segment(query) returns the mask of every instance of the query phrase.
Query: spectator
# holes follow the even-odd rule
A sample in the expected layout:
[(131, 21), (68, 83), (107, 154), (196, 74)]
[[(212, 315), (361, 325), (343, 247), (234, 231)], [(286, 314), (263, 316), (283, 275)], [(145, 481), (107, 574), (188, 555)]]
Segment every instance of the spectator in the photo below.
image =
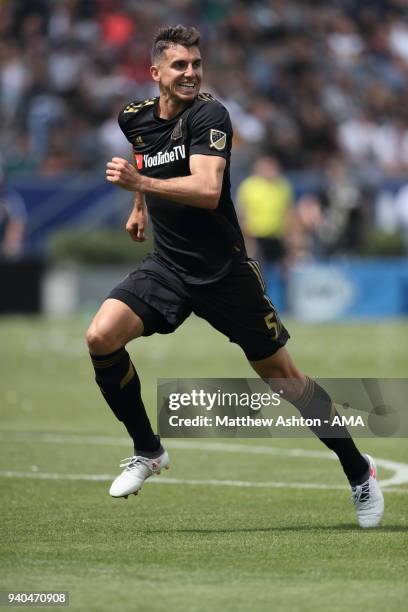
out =
[(18, 193), (6, 187), (2, 174), (0, 177), (0, 258), (4, 258), (10, 260), (15, 260), (22, 256), (23, 252), (24, 233), (25, 231), (27, 214), (23, 199)]
[(275, 158), (264, 156), (257, 159), (254, 165), (253, 174), (244, 180), (240, 185), (237, 192), (237, 202), (239, 215), (247, 243), (249, 253), (262, 261), (267, 261), (273, 263), (282, 263), (286, 255), (285, 236), (289, 227), (292, 208), (293, 196), (290, 184), (281, 174), (279, 164)]
[[(334, 3), (260, 0), (256, 2), (172, 0), (157, 4), (148, 0), (88, 0), (84, 2), (65, 0), (14, 0), (0, 3), (0, 115), (3, 129), (0, 138), (6, 166), (14, 144), (28, 129), (30, 144), (28, 166), (47, 169), (48, 148), (54, 147), (52, 132), (62, 121), (67, 132), (74, 131), (79, 118), (83, 123), (84, 133), (100, 132), (102, 144), (97, 155), (90, 157), (96, 170), (108, 155), (114, 136), (110, 124), (119, 97), (148, 98), (151, 92), (145, 57), (148, 39), (160, 25), (176, 21), (194, 23), (204, 32), (203, 44), (206, 57), (206, 89), (225, 102), (230, 111), (241, 159), (252, 158), (254, 149), (261, 149), (278, 158), (286, 169), (322, 172), (331, 156), (339, 153), (346, 164), (358, 164), (363, 174), (374, 176), (397, 176), (408, 172), (408, 116), (406, 108), (408, 61), (408, 4), (400, 0), (384, 0), (370, 3), (353, 0)], [(73, 171), (82, 171), (81, 155), (76, 163), (66, 150), (59, 160)]]
[(338, 254), (348, 254), (358, 252), (363, 243), (364, 235), (364, 196), (340, 157), (332, 157), (327, 164), (324, 190), (318, 194), (304, 194), (297, 203), (295, 241), (291, 248), (296, 252), (296, 258), (319, 257), (326, 257)]
[(317, 227), (317, 237), (319, 244), (320, 255), (328, 256), (341, 253), (348, 254), (357, 252), (362, 244), (364, 235), (364, 217), (362, 193), (344, 163), (340, 157), (333, 157), (328, 162), (326, 168), (326, 187), (322, 198), (322, 218)]
[(408, 184), (406, 184), (401, 187), (396, 196), (395, 201), (395, 209), (396, 213), (397, 229), (401, 230), (403, 236), (405, 247), (406, 252), (408, 255)]

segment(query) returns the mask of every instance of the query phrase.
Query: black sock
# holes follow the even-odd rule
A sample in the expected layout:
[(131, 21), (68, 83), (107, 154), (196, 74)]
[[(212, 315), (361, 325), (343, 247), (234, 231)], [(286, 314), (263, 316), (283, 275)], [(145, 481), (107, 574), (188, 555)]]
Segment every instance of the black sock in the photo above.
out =
[[(361, 453), (359, 452), (346, 427), (338, 425), (332, 427), (323, 424), (322, 427), (309, 427), (313, 432), (329, 449), (335, 452), (339, 459), (343, 469), (351, 485), (362, 484), (369, 476), (369, 466), (367, 461)], [(300, 398), (292, 403), (299, 411), (304, 418), (318, 418), (322, 420), (327, 419), (331, 422), (333, 417), (338, 414), (334, 407), (331, 399), (327, 392), (314, 381), (307, 377), (306, 386)], [(335, 433), (336, 437), (325, 437), (330, 429), (331, 434)]]
[(92, 362), (95, 372), (95, 379), (106, 401), (117, 418), (123, 423), (134, 442), (135, 454), (154, 453), (161, 449), (160, 441), (153, 431), (142, 400), (140, 381), (129, 355), (124, 347), (108, 355), (91, 355)]

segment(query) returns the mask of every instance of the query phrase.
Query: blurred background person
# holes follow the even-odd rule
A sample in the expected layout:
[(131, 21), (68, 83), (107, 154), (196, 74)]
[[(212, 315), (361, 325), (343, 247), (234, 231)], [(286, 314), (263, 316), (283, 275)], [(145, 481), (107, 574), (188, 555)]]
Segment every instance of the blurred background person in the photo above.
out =
[(404, 242), (405, 252), (408, 256), (408, 183), (402, 186), (398, 192), (395, 199), (395, 203), (396, 223), (397, 229), (401, 232)]
[(249, 255), (265, 263), (281, 264), (287, 255), (286, 237), (289, 230), (293, 213), (293, 195), (292, 188), (288, 180), (282, 175), (279, 164), (276, 158), (268, 156), (261, 156), (255, 161), (252, 174), (242, 181), (238, 188), (237, 195), (237, 201), (238, 211), (247, 246)]
[(293, 225), (293, 230), (289, 237), (290, 251), (292, 255), (292, 263), (307, 261), (316, 258), (316, 248), (317, 232), (323, 221), (323, 217), (320, 199), (316, 193), (305, 193), (297, 201), (295, 221)]
[(4, 177), (0, 172), (0, 258), (11, 260), (15, 260), (23, 256), (24, 248), (24, 236), (27, 219), (26, 207), (22, 198), (16, 191), (8, 188), (5, 183)]
[[(85, 236), (90, 227), (101, 235), (107, 227), (123, 232), (122, 215), (112, 213), (128, 206), (122, 195), (114, 203), (103, 178), (103, 166), (114, 150), (126, 157), (127, 144), (117, 127), (117, 114), (129, 99), (146, 99), (155, 95), (147, 68), (149, 40), (162, 24), (192, 23), (202, 31), (202, 49), (206, 59), (204, 88), (227, 107), (233, 124), (234, 134), (231, 180), (234, 194), (239, 186), (240, 212), (251, 256), (284, 265), (287, 280), (296, 261), (363, 256), (384, 256), (384, 243), (391, 244), (387, 254), (404, 255), (401, 233), (406, 233), (406, 194), (400, 190), (408, 178), (408, 5), (404, 0), (313, 2), (260, 0), (256, 2), (229, 0), (165, 0), (161, 2), (122, 0), (12, 0), (0, 2), (0, 143), (8, 184), (21, 194), (27, 207), (26, 257), (41, 257), (48, 266), (54, 238), (65, 233)], [(100, 244), (114, 244), (101, 236), (94, 258), (100, 261)], [(254, 170), (254, 161), (262, 156), (272, 159)], [(269, 214), (265, 203), (271, 198), (273, 213)], [(256, 204), (256, 193), (269, 194)], [(81, 253), (85, 250), (74, 248), (68, 254)]]
[(292, 232), (288, 239), (291, 245), (292, 261), (317, 258), (322, 259), (340, 255), (358, 255), (364, 242), (366, 226), (365, 195), (341, 157), (333, 157), (327, 163), (321, 187), (318, 191), (311, 193), (307, 192), (298, 198)]
[(324, 257), (329, 257), (333, 255), (350, 255), (358, 253), (364, 238), (364, 203), (362, 191), (341, 157), (334, 157), (327, 161), (325, 173), (325, 184), (320, 198), (321, 204), (321, 218), (316, 227), (317, 249), (317, 255)]

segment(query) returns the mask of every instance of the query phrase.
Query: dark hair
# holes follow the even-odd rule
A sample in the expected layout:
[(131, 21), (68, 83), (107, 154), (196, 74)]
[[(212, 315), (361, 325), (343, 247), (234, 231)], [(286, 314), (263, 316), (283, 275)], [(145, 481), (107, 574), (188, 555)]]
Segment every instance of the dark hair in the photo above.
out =
[(151, 52), (151, 59), (153, 64), (163, 55), (164, 51), (170, 47), (178, 44), (186, 47), (199, 46), (200, 40), (200, 33), (195, 27), (186, 27), (182, 25), (177, 25), (175, 26), (168, 26), (160, 28), (154, 37)]

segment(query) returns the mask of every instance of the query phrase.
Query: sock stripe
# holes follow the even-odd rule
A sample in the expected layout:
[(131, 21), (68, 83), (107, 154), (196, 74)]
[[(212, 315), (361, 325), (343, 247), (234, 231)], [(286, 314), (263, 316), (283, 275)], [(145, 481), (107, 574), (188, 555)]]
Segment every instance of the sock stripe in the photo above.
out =
[(114, 360), (103, 362), (95, 362), (93, 359), (92, 362), (93, 364), (96, 369), (105, 369), (110, 367), (116, 364), (116, 363), (121, 360), (116, 359)]
[[(324, 445), (335, 453), (338, 457), (345, 473), (350, 483), (363, 481), (360, 479), (366, 479), (367, 471), (367, 461), (360, 453), (352, 439), (346, 427), (342, 426), (337, 426), (331, 431), (330, 425), (316, 426), (312, 425), (309, 428), (321, 441)], [(332, 418), (336, 413), (336, 404), (325, 390), (316, 382), (307, 378), (304, 390), (300, 397), (296, 400), (291, 402), (300, 412), (305, 418), (317, 416), (321, 412), (323, 419)]]
[(141, 395), (140, 381), (136, 370), (132, 363), (129, 355), (124, 347), (106, 355), (91, 355), (92, 362), (95, 370), (95, 379), (107, 403), (118, 420), (122, 422), (132, 439), (135, 448), (148, 452), (155, 452), (161, 446), (152, 429)]
[(135, 375), (135, 371), (132, 363), (129, 359), (129, 368), (127, 374), (121, 379), (120, 384), (120, 390), (121, 390), (133, 379)]
[(91, 355), (91, 359), (93, 364), (95, 368), (103, 369), (104, 368), (108, 368), (114, 365), (124, 358), (126, 352), (124, 348), (117, 353), (112, 356), (101, 356)]
[(302, 394), (296, 402), (295, 402), (298, 409), (301, 410), (308, 406), (313, 396), (314, 390), (314, 381), (308, 377), (307, 377), (306, 381), (306, 385), (304, 390)]

